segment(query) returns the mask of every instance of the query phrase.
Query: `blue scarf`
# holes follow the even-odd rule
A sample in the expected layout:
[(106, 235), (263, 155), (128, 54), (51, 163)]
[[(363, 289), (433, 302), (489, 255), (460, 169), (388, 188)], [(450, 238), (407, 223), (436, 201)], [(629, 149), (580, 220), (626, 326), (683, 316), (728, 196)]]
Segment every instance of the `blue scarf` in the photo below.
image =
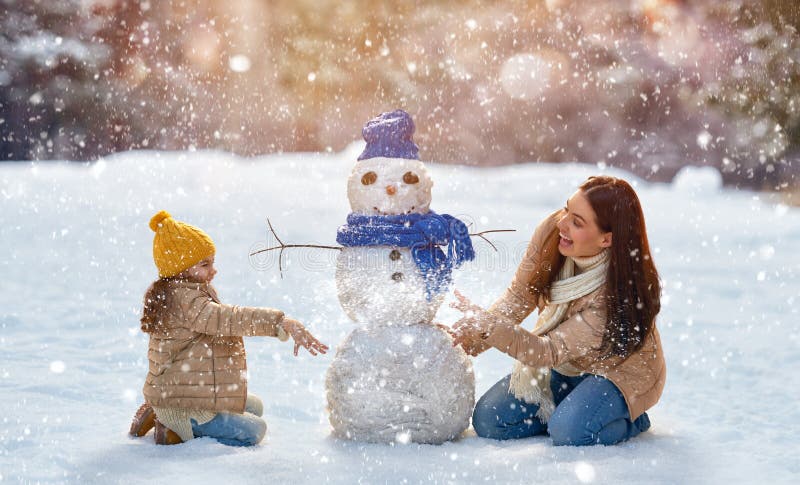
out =
[[(437, 214), (432, 211), (425, 214), (385, 215), (371, 216), (352, 213), (347, 216), (347, 223), (337, 230), (337, 242), (346, 247), (369, 246), (389, 246), (410, 248), (415, 262), (426, 282), (427, 300), (431, 299), (433, 295), (446, 290), (451, 280), (451, 270), (466, 261), (473, 260), (475, 255), (466, 225), (458, 219), (447, 214)], [(438, 247), (447, 245), (447, 255)]]

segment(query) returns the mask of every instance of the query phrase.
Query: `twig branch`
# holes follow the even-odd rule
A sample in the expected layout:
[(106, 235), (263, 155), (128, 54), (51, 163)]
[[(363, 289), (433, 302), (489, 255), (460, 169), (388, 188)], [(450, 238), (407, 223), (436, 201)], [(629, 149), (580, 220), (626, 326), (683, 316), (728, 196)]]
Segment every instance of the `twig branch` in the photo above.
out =
[(250, 253), (250, 256), (278, 249), (280, 249), (278, 259), (280, 275), (282, 279), (282, 259), (283, 251), (288, 248), (311, 248), (328, 249), (341, 250), (342, 246), (332, 246), (308, 244), (286, 244), (279, 238), (272, 225), (269, 219), (267, 219), (269, 229), (279, 244), (278, 246), (274, 246), (269, 248), (263, 249)]
[(262, 249), (249, 254), (252, 256), (263, 252), (267, 252), (272, 250), (290, 248), (299, 248), (303, 247), (308, 248), (333, 249), (337, 250), (341, 250), (344, 248), (340, 246), (327, 246), (323, 245), (303, 244), (289, 244), (287, 245), (276, 246), (268, 248)]
[(496, 252), (498, 251), (496, 247), (489, 239), (483, 235), (488, 233), (503, 232), (514, 232), (517, 230), (511, 229), (501, 229), (499, 230), (489, 230), (483, 231), (476, 233), (469, 233), (470, 236), (475, 236), (479, 237), (488, 243)]
[[(285, 244), (277, 234), (268, 217), (267, 221), (270, 232), (274, 237), (279, 245), (252, 252), (249, 256), (253, 256), (258, 254), (275, 250), (279, 250), (279, 254), (278, 259), (280, 276), (283, 277), (282, 270), (282, 258), (284, 250), (290, 248), (313, 248), (322, 249), (343, 250), (342, 246), (334, 246), (310, 244)], [(485, 241), (496, 251), (498, 251), (496, 247), (484, 234), (502, 232), (514, 232), (517, 230), (511, 229), (499, 229), (497, 230), (488, 230), (475, 233), (468, 233), (472, 237), (479, 237)]]

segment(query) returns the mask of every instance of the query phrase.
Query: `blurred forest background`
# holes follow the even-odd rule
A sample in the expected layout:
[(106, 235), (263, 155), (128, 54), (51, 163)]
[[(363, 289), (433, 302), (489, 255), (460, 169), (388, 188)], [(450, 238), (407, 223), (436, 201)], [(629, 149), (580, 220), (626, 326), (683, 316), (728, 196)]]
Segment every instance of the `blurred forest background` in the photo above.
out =
[(578, 161), (622, 167), (650, 180), (668, 181), (684, 164), (717, 166), (726, 184), (749, 188), (797, 192), (800, 179), (800, 11), (796, 0), (500, 0), (381, 1), (367, 0), (0, 0), (0, 160), (92, 160), (113, 152), (134, 149), (218, 149), (248, 155), (286, 151), (338, 151), (359, 138), (363, 123), (380, 112), (403, 107), (414, 116), (422, 160), (476, 165)]

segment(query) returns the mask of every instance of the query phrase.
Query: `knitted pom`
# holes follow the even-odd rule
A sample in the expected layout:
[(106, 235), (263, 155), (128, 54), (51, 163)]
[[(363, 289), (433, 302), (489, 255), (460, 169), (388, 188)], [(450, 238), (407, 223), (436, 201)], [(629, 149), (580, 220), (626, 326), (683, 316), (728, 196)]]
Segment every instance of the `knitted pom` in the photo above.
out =
[(150, 221), (149, 226), (152, 231), (156, 232), (160, 224), (164, 219), (172, 217), (167, 211), (162, 210), (152, 217)]
[(358, 161), (377, 157), (400, 158), (418, 160), (418, 148), (412, 138), (415, 128), (412, 118), (408, 113), (402, 110), (396, 110), (392, 112), (383, 113), (368, 122), (362, 130), (362, 135), (367, 144), (362, 154), (358, 157)]

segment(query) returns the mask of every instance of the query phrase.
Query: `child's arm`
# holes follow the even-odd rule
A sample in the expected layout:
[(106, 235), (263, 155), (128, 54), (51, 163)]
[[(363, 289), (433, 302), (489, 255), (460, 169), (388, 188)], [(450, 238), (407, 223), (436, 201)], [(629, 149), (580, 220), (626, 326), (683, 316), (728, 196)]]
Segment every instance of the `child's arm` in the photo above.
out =
[(256, 307), (244, 307), (217, 303), (210, 299), (206, 293), (192, 289), (179, 289), (181, 294), (177, 294), (184, 317), (184, 325), (196, 332), (217, 336), (278, 336), (278, 325), (284, 321), (284, 312), (276, 309)]

